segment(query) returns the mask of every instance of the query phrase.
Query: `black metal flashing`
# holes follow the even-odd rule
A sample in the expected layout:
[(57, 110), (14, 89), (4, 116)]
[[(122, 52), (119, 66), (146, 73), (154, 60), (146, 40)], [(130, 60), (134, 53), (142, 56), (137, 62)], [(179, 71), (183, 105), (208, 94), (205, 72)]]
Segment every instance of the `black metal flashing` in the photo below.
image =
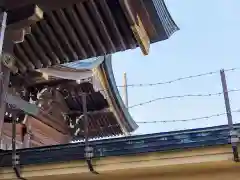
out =
[(179, 28), (174, 21), (171, 16), (168, 10), (164, 1), (165, 0), (143, 0), (146, 7), (147, 8), (151, 18), (153, 22), (157, 32), (157, 36), (153, 39), (151, 39), (151, 43), (156, 43), (154, 42), (162, 41), (167, 39), (174, 33), (179, 30)]
[[(93, 141), (91, 141), (91, 145), (94, 150), (94, 158), (98, 158), (108, 156), (119, 156), (132, 155), (141, 153), (158, 152), (170, 151), (187, 149), (220, 145), (229, 144), (229, 130), (227, 126), (217, 126), (215, 127), (205, 128), (182, 131), (169, 132), (135, 136), (109, 139)], [(77, 160), (84, 160), (85, 146), (84, 142), (80, 142), (82, 143), (77, 143), (47, 147), (39, 148), (27, 149), (23, 149), (18, 151), (21, 157), (21, 165), (41, 164), (63, 162)], [(1, 163), (0, 164), (3, 167), (11, 166), (11, 151), (0, 154)], [(234, 127), (235, 130), (240, 131), (240, 124), (235, 124)]]

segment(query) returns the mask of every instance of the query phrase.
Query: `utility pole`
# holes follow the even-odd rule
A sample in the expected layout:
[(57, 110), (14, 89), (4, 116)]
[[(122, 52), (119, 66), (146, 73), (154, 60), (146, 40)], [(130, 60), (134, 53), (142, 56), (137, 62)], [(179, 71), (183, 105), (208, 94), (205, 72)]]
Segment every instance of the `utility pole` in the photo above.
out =
[(126, 108), (128, 108), (128, 87), (127, 80), (127, 76), (126, 71), (123, 75), (123, 97)]
[(226, 111), (228, 122), (228, 124), (230, 132), (230, 139), (232, 147), (232, 148), (234, 159), (235, 162), (239, 162), (239, 157), (237, 143), (239, 141), (238, 139), (238, 135), (236, 131), (234, 129), (232, 117), (230, 104), (229, 100), (228, 91), (226, 80), (224, 69), (220, 70), (220, 71), (222, 86), (224, 97)]

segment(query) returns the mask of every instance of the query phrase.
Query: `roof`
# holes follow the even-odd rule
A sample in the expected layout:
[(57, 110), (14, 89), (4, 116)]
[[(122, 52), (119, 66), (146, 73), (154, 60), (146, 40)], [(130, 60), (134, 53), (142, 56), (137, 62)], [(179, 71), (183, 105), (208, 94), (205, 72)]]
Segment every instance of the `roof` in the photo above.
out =
[[(28, 117), (29, 123), (33, 126), (35, 125), (39, 128), (34, 127), (36, 131), (42, 131), (46, 136), (53, 137), (55, 134), (51, 134), (50, 130), (44, 132), (45, 126), (49, 126), (48, 129), (53, 127), (53, 132), (58, 131), (58, 133), (62, 134), (63, 139), (62, 143), (66, 139), (64, 135), (70, 135), (73, 140), (84, 139), (84, 122), (80, 118), (83, 112), (82, 98), (81, 97), (82, 93), (86, 93), (87, 108), (89, 121), (89, 137), (94, 139), (99, 138), (122, 135), (134, 131), (138, 126), (133, 120), (125, 106), (121, 98), (117, 88), (113, 73), (111, 61), (111, 55), (96, 57), (96, 61), (102, 60), (99, 67), (95, 68), (94, 79), (98, 80), (101, 85), (100, 90), (95, 88), (95, 84), (91, 80), (83, 82), (79, 84), (75, 81), (68, 80), (56, 81), (53, 83), (33, 85), (33, 86), (18, 88), (14, 88), (20, 92), (15, 92), (15, 94), (21, 94), (21, 98), (22, 98), (28, 101), (33, 101), (37, 102), (35, 106), (39, 109), (40, 114), (34, 114), (35, 119)], [(8, 106), (5, 116), (5, 123), (11, 122), (12, 118), (17, 118), (19, 123), (25, 120), (23, 111)], [(39, 117), (40, 125), (36, 125), (36, 122), (37, 117)], [(36, 95), (39, 99), (36, 101)], [(30, 98), (28, 94), (32, 94)], [(66, 119), (62, 116), (66, 115)], [(46, 116), (48, 114), (51, 116)]]
[[(123, 133), (113, 113), (108, 109), (109, 105), (107, 101), (100, 92), (95, 91), (90, 83), (83, 83), (76, 86), (71, 86), (70, 83), (62, 85), (60, 92), (66, 97), (65, 100), (70, 110), (68, 126), (71, 127), (70, 129), (73, 139), (84, 139), (84, 123), (81, 119), (79, 123), (76, 122), (78, 118), (82, 115), (82, 105), (81, 92), (88, 93), (86, 98), (87, 102), (87, 106), (89, 122), (89, 138), (98, 138), (112, 136), (119, 135)], [(80, 133), (75, 134), (79, 127)]]
[[(104, 55), (135, 48), (140, 47), (145, 55), (149, 49), (149, 44), (168, 39), (178, 28), (172, 19), (163, 0), (141, 0), (137, 1), (123, 0), (93, 0), (89, 1), (83, 0), (56, 1), (36, 0), (23, 0), (19, 1), (9, 0), (1, 4), (11, 12), (18, 8), (23, 11), (25, 6), (33, 3), (40, 7), (44, 13), (43, 18), (36, 23), (31, 25), (31, 32), (26, 34), (23, 42), (17, 43), (13, 45), (14, 66), (18, 73), (12, 73), (10, 79), (12, 87), (20, 88), (21, 85), (29, 91), (33, 92), (38, 88), (42, 88), (45, 86), (56, 87), (60, 84), (65, 84), (69, 81), (54, 78), (47, 80), (43, 80), (41, 73), (34, 70), (51, 67), (57, 68), (61, 64), (77, 61), (93, 57), (103, 57)], [(91, 129), (95, 130), (91, 136), (95, 138), (130, 133), (138, 127), (133, 120), (123, 103), (116, 86), (114, 78), (110, 56), (106, 56), (106, 60), (101, 64), (97, 71), (106, 92), (106, 97), (101, 96), (100, 92), (92, 92), (93, 95), (88, 96), (89, 109), (95, 113), (97, 111), (98, 115), (94, 117), (94, 123), (91, 122)], [(79, 91), (76, 86), (66, 90), (71, 94), (66, 100), (71, 111), (81, 111), (81, 103), (79, 94), (75, 92)], [(80, 132), (79, 136), (73, 135), (76, 131), (75, 127), (70, 130), (75, 139), (83, 137)], [(4, 51), (7, 55), (5, 59), (9, 59), (7, 52), (11, 46), (5, 46)], [(111, 108), (109, 112), (100, 112), (106, 108)], [(25, 16), (30, 15), (33, 11), (27, 13), (23, 13)], [(18, 116), (22, 116), (23, 113), (17, 112)]]
[[(183, 150), (187, 148), (192, 148), (212, 146), (228, 144), (229, 142), (229, 129), (227, 125), (222, 126), (217, 126), (213, 127), (196, 129), (179, 131), (159, 133), (133, 136), (118, 138), (109, 139), (103, 140), (91, 141), (90, 144), (94, 149), (94, 157), (97, 158), (107, 156), (115, 156), (135, 154), (143, 153), (156, 152), (175, 150)], [(85, 146), (84, 143), (75, 143), (73, 144), (61, 145), (48, 147), (29, 149), (19, 150), (22, 165), (39, 164), (60, 162), (78, 160), (84, 159), (84, 150)], [(6, 153), (1, 153), (2, 162), (1, 160), (1, 166), (11, 166), (11, 152)], [(234, 127), (236, 130), (240, 131), (240, 124), (235, 124)]]
[[(170, 37), (178, 28), (172, 19), (165, 5), (163, 0), (140, 0), (131, 5), (133, 1), (119, 0), (106, 0), (78, 1), (74, 0), (75, 4), (65, 5), (64, 8), (48, 11), (46, 11), (42, 20), (31, 26), (31, 33), (24, 36), (25, 40), (21, 43), (15, 44), (13, 52), (16, 58), (16, 67), (21, 75), (32, 70), (87, 58), (94, 57), (135, 48), (141, 45), (140, 41), (145, 41), (141, 37), (137, 37), (141, 29), (145, 29), (150, 42), (155, 42), (164, 40)], [(135, 27), (137, 22), (136, 17), (139, 17), (143, 27)], [(129, 5), (131, 11), (127, 12), (124, 7)], [(131, 12), (135, 12), (131, 20), (129, 18)], [(40, 1), (36, 1), (41, 4)]]

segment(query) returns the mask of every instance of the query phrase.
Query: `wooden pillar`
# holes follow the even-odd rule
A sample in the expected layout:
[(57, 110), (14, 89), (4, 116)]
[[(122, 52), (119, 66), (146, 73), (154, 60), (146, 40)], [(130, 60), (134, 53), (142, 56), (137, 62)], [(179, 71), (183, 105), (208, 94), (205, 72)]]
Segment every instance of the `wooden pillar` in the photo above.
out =
[(5, 98), (8, 87), (9, 81), (10, 72), (8, 68), (3, 65), (1, 59), (2, 61), (3, 47), (5, 35), (5, 31), (7, 19), (7, 14), (6, 12), (2, 12), (0, 15), (0, 138), (2, 134), (2, 127), (3, 127), (5, 111), (6, 107)]
[(6, 104), (5, 100), (8, 89), (10, 73), (10, 70), (8, 68), (1, 64), (2, 79), (0, 79), (0, 98), (1, 96), (0, 101), (0, 137), (2, 134), (2, 129), (4, 121), (4, 117), (6, 108)]
[[(43, 12), (38, 6), (34, 5), (29, 5), (22, 7), (16, 8), (12, 10), (8, 10), (8, 13), (4, 12), (0, 12), (0, 138), (1, 140), (2, 134), (4, 121), (4, 117), (6, 108), (6, 98), (7, 96), (10, 77), (10, 69), (3, 65), (3, 52), (9, 54), (10, 56), (13, 55), (13, 44), (18, 43), (24, 41), (24, 36), (27, 31), (25, 30), (30, 28), (27, 27), (43, 18)], [(16, 148), (15, 139), (14, 137), (15, 133), (14, 131), (16, 127), (16, 119), (14, 119), (13, 127), (13, 136), (12, 141), (13, 149)], [(5, 4), (2, 6), (6, 8)]]

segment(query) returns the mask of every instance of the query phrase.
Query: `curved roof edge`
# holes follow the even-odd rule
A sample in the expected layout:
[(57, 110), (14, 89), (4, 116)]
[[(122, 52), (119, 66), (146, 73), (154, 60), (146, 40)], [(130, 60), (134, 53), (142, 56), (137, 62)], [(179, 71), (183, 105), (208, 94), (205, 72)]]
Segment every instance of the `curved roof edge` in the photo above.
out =
[(164, 1), (165, 0), (143, 0), (144, 3), (146, 7), (147, 8), (153, 23), (156, 28), (157, 32), (157, 37), (151, 40), (151, 43), (153, 43), (164, 40), (168, 39), (170, 36), (180, 29), (174, 21)]
[(118, 116), (119, 124), (121, 124), (125, 127), (123, 127), (128, 133), (133, 131), (137, 129), (138, 127), (138, 126), (131, 116), (123, 102), (118, 90), (116, 84), (113, 72), (112, 66), (112, 62), (111, 55), (106, 55), (104, 61), (100, 66), (101, 70), (104, 72), (106, 79), (107, 77), (108, 89), (108, 93), (110, 93), (111, 102), (112, 101), (116, 102), (112, 104), (116, 104), (114, 105), (113, 105), (115, 109)]

